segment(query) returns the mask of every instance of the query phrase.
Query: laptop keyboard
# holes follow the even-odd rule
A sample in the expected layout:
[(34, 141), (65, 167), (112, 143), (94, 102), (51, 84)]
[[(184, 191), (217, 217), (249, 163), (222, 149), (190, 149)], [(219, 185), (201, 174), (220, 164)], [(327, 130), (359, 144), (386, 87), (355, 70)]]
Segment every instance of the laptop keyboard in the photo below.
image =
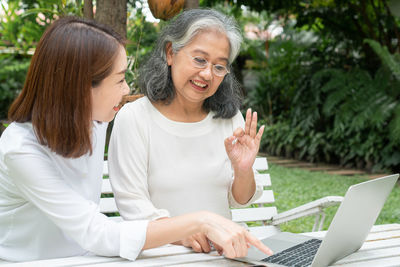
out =
[(271, 263), (275, 263), (280, 264), (285, 266), (296, 267), (300, 267), (307, 266), (311, 265), (313, 259), (322, 241), (318, 239), (312, 239), (307, 241), (287, 249), (264, 259), (262, 261)]

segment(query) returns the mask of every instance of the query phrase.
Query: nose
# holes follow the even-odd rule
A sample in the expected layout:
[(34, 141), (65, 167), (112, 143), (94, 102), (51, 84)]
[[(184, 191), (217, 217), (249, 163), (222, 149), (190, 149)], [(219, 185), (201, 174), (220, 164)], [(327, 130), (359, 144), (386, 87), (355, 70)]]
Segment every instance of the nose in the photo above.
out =
[(129, 94), (130, 90), (130, 89), (126, 81), (124, 82), (123, 95), (125, 95)]
[(211, 80), (212, 78), (212, 66), (210, 63), (206, 68), (202, 69), (199, 74), (204, 80)]

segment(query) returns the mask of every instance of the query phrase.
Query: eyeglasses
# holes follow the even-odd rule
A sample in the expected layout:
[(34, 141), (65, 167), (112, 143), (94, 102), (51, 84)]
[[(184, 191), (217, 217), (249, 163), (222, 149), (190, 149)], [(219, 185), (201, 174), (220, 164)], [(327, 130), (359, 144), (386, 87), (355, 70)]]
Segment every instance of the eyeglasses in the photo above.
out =
[[(204, 58), (200, 56), (191, 56), (188, 52), (184, 51), (186, 55), (187, 55), (192, 59), (191, 61), (193, 66), (197, 68), (203, 69), (207, 68), (210, 63)], [(217, 76), (222, 77), (229, 73), (231, 73), (230, 72), (226, 66), (219, 64), (212, 64), (212, 69), (213, 73)]]

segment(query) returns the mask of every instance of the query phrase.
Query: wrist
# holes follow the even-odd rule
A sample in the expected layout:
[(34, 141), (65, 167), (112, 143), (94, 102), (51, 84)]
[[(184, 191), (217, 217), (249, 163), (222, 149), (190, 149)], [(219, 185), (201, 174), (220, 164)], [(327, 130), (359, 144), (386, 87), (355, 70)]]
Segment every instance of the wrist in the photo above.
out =
[(216, 216), (212, 213), (207, 211), (200, 211), (197, 216), (198, 230), (198, 232), (200, 232), (206, 235), (207, 235), (212, 227), (211, 223), (212, 221), (211, 217)]
[(240, 168), (235, 168), (233, 169), (234, 173), (234, 178), (237, 179), (254, 179), (254, 172), (252, 168), (244, 168), (246, 169)]

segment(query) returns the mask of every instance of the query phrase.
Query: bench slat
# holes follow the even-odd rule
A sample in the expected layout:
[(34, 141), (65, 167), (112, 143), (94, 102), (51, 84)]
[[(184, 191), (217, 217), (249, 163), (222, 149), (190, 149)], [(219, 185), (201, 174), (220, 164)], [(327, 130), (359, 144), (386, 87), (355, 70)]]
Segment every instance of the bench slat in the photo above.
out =
[(254, 163), (253, 165), (253, 169), (258, 170), (256, 171), (260, 171), (267, 170), (268, 169), (268, 165), (267, 160), (265, 157), (259, 157), (257, 158), (256, 158)]
[(272, 190), (264, 190), (262, 196), (260, 198), (253, 202), (253, 204), (267, 204), (274, 203), (275, 201), (274, 197), (273, 192)]
[(102, 187), (101, 192), (103, 194), (109, 194), (113, 193), (111, 186), (110, 181), (109, 179), (103, 179), (102, 183)]
[(273, 216), (277, 214), (277, 210), (276, 207), (259, 207), (257, 208), (251, 208), (237, 209), (233, 209), (231, 210), (232, 216), (232, 220), (236, 222), (246, 222), (257, 221), (270, 220)]
[(101, 198), (100, 201), (100, 212), (105, 213), (109, 213), (118, 212), (118, 211), (114, 198)]
[(113, 221), (118, 222), (122, 222), (123, 220), (121, 216), (109, 216), (108, 218), (112, 220)]
[(270, 174), (265, 173), (261, 174), (259, 173), (255, 173), (255, 179), (260, 182), (261, 185), (265, 187), (270, 186), (271, 186), (271, 181)]
[(108, 176), (109, 175), (108, 168), (108, 161), (104, 161), (103, 164), (103, 176)]

